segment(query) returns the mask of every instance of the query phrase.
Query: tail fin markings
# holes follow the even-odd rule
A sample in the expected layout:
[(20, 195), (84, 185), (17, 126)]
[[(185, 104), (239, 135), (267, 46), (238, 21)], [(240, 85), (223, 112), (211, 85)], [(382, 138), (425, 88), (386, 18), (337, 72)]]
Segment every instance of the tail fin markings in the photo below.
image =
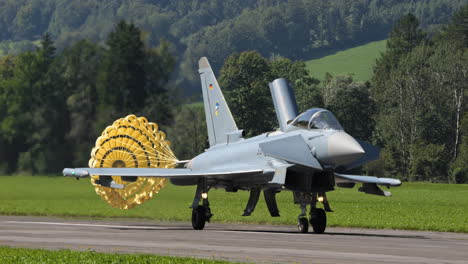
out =
[(228, 143), (228, 137), (239, 130), (238, 129), (218, 83), (211, 67), (206, 57), (202, 57), (199, 61), (199, 70), (202, 88), (204, 103), (208, 134), (210, 147), (215, 145)]

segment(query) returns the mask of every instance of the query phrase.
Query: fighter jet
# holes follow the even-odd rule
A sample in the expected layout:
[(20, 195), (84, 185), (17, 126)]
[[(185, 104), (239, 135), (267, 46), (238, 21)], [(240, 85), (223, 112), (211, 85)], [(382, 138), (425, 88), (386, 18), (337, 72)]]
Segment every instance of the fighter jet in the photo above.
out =
[[(203, 229), (212, 216), (208, 195), (210, 188), (223, 188), (229, 193), (247, 189), (250, 193), (243, 215), (248, 216), (253, 213), (262, 191), (269, 211), (272, 217), (280, 216), (275, 196), (282, 191), (292, 191), (294, 203), (299, 205), (298, 227), (299, 232), (306, 233), (311, 225), (315, 233), (324, 233), (326, 226), (326, 212), (332, 212), (326, 193), (334, 190), (335, 186), (351, 188), (357, 183), (363, 184), (358, 190), (368, 194), (390, 196), (390, 192), (381, 190), (378, 186), (401, 186), (401, 181), (394, 179), (344, 174), (349, 170), (379, 158), (379, 149), (368, 143), (357, 140), (348, 134), (330, 111), (320, 108), (311, 109), (299, 114), (293, 90), (286, 79), (277, 79), (269, 84), (279, 124), (279, 130), (244, 139), (244, 133), (237, 126), (207, 58), (203, 57), (199, 61), (199, 68), (208, 133), (209, 149), (185, 163), (184, 168), (165, 169), (161, 168), (88, 168), (64, 169), (63, 174), (70, 177), (81, 178), (99, 174), (99, 184), (113, 188), (123, 188), (120, 184), (115, 183), (110, 176), (116, 175), (128, 177), (158, 177), (169, 178), (172, 184), (182, 186), (197, 185), (192, 205), (192, 227), (197, 230)], [(310, 206), (308, 219), (306, 210)]]

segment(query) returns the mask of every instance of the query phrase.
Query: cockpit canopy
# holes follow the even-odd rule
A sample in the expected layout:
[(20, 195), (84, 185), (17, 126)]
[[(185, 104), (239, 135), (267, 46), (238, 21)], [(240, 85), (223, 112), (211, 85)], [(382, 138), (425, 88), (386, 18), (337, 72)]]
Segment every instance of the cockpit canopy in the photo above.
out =
[(310, 109), (305, 112), (301, 114), (292, 121), (290, 124), (301, 128), (312, 129), (336, 130), (344, 130), (334, 115), (329, 111), (325, 109), (317, 108), (313, 108), (315, 109)]

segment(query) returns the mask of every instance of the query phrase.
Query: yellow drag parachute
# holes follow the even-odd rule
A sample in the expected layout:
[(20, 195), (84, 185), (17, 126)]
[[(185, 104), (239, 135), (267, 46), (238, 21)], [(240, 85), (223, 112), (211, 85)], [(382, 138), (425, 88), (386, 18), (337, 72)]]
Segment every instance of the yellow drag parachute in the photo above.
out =
[[(137, 117), (133, 115), (128, 116), (117, 120), (110, 126), (105, 129), (102, 134), (96, 141), (95, 147), (91, 150), (91, 158), (89, 161), (89, 167), (94, 168), (125, 168), (175, 168), (177, 160), (170, 148), (170, 142), (165, 139), (166, 135), (162, 131), (158, 131), (158, 124), (149, 122), (145, 117)], [(116, 183), (125, 185), (123, 189), (117, 189), (101, 186), (93, 182), (100, 177), (97, 175), (91, 175), (91, 183), (94, 185), (96, 193), (105, 201), (113, 207), (121, 209), (129, 209), (148, 200), (162, 188), (166, 185), (166, 179), (162, 178), (148, 177), (131, 177), (111, 176)]]

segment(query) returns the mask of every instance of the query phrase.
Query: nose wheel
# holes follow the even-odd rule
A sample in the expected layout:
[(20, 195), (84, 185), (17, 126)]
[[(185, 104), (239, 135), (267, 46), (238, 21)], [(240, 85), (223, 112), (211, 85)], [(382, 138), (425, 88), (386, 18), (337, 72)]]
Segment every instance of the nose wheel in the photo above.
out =
[[(298, 217), (298, 222), (297, 226), (300, 233), (307, 233), (310, 225), (315, 233), (320, 234), (325, 232), (327, 222), (326, 217), (326, 211), (332, 211), (329, 205), (324, 193), (320, 193), (320, 196), (316, 193), (311, 194), (307, 193), (294, 192), (294, 202), (300, 205), (301, 212)], [(316, 203), (320, 201), (324, 204), (325, 210), (321, 208), (316, 208)], [(310, 205), (310, 218), (308, 219), (306, 214), (308, 205)]]
[(325, 232), (327, 222), (326, 217), (326, 213), (324, 209), (320, 208), (312, 208), (310, 214), (310, 221), (309, 221), (312, 226), (314, 233), (320, 234)]

